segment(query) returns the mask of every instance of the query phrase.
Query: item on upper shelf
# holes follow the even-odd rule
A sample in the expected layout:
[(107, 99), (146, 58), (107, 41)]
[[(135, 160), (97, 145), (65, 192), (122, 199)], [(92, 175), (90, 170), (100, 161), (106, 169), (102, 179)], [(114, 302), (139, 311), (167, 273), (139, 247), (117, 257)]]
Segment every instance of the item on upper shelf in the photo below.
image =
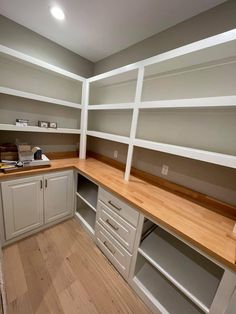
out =
[(16, 119), (16, 126), (24, 126), (22, 127), (28, 126), (29, 122), (29, 120), (25, 119)]
[(29, 144), (23, 143), (22, 144), (18, 144), (18, 151), (22, 152), (29, 151), (31, 150), (31, 146)]
[(48, 128), (49, 124), (47, 121), (38, 121), (38, 125), (39, 127)]
[(48, 125), (49, 128), (55, 128), (56, 130), (57, 126), (57, 123), (55, 122), (49, 122)]
[(17, 146), (15, 144), (7, 143), (5, 144), (0, 145), (0, 160), (18, 161), (18, 157)]

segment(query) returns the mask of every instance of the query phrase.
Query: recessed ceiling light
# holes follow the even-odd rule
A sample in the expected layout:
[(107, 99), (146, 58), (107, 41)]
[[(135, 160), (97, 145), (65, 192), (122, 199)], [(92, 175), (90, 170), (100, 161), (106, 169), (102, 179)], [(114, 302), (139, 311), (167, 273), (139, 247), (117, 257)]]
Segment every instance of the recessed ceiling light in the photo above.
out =
[(53, 16), (54, 17), (59, 20), (64, 20), (65, 16), (65, 15), (62, 9), (58, 7), (52, 7), (50, 11)]

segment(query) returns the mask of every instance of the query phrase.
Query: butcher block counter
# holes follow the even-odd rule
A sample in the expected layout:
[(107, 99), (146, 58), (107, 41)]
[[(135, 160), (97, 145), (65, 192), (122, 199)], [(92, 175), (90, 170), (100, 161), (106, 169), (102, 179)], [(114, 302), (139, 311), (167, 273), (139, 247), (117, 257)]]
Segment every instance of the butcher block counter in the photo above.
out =
[(124, 172), (118, 169), (93, 158), (89, 158), (85, 160), (81, 160), (77, 158), (68, 158), (66, 159), (52, 160), (49, 168), (36, 169), (14, 173), (0, 173), (0, 181), (10, 180), (19, 177), (70, 169), (77, 170), (82, 173), (102, 187), (108, 190), (142, 212), (146, 216), (177, 235), (192, 245), (201, 250), (224, 265), (235, 271), (236, 271), (236, 238), (232, 236), (235, 220), (226, 217), (207, 208), (161, 188), (136, 177), (130, 175), (130, 182), (124, 181)]

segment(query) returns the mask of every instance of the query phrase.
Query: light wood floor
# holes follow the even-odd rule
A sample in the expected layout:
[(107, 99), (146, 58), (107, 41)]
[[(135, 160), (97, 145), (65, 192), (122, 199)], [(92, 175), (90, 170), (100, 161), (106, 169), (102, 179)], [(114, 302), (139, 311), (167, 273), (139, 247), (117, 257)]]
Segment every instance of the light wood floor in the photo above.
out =
[(69, 220), (12, 245), (4, 249), (4, 270), (6, 285), (6, 289), (8, 308), (8, 313), (26, 314), (45, 313), (66, 313), (70, 314), (77, 313), (81, 314), (94, 313), (132, 313), (141, 314), (150, 312), (128, 285), (109, 263), (87, 234), (75, 220)]

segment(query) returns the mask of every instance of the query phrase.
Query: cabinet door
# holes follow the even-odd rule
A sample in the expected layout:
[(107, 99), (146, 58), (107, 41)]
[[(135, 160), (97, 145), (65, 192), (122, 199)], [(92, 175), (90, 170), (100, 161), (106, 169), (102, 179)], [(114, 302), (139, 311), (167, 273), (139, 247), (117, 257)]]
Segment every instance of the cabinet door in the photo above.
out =
[(2, 196), (4, 219), (5, 226), (6, 240), (8, 240), (26, 232), (30, 231), (42, 225), (43, 223), (43, 182), (41, 176), (37, 176), (35, 177), (31, 177), (15, 180), (5, 182), (1, 183), (2, 191)]
[(48, 223), (73, 213), (74, 202), (73, 193), (73, 171), (65, 171), (67, 172), (54, 173), (44, 176), (44, 207), (45, 223)]

